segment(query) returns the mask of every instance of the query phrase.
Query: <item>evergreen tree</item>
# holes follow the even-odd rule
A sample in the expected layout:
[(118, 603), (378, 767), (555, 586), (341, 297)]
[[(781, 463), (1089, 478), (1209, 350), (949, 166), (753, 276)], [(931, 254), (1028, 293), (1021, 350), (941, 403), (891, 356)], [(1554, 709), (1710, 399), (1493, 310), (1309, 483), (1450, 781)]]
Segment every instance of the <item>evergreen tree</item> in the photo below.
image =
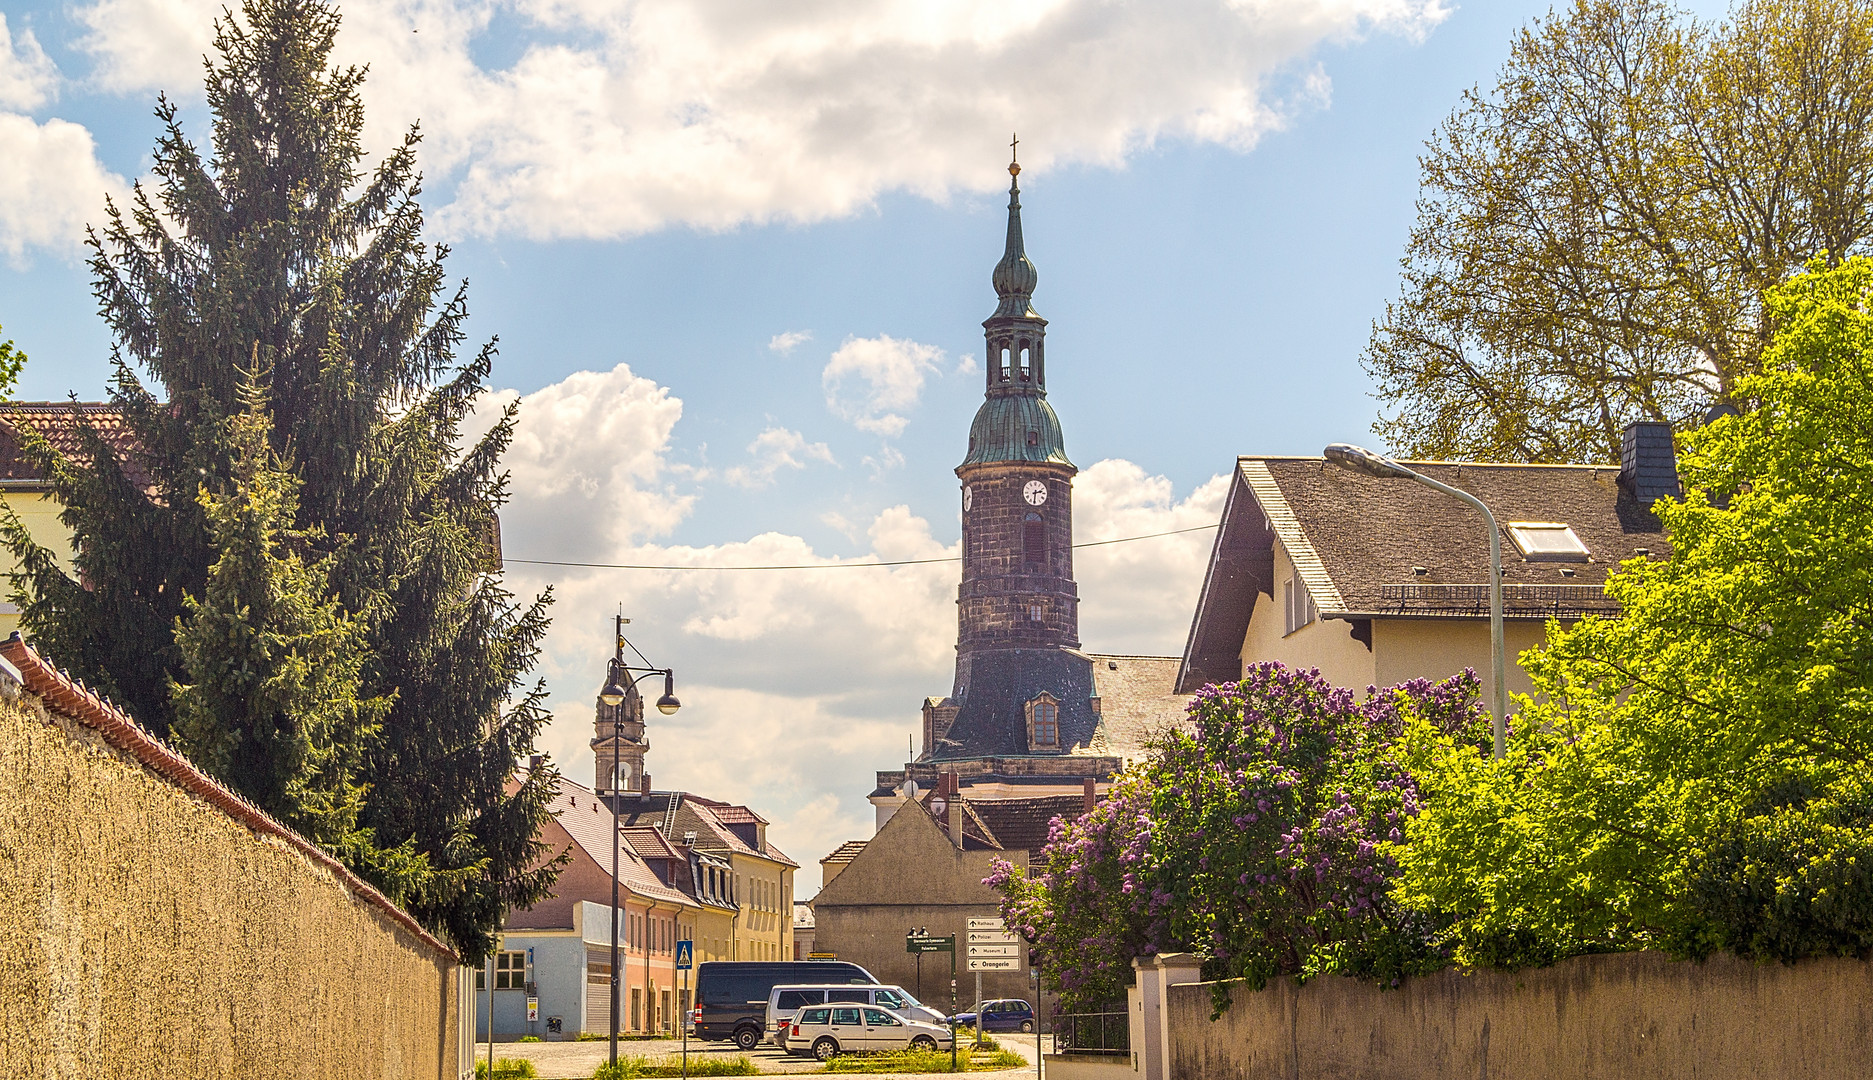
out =
[(143, 187), (91, 237), (95, 290), (117, 343), (113, 398), (141, 450), (119, 462), (94, 430), (83, 433), (82, 455), (66, 460), (39, 439), (26, 442), (53, 484), (74, 537), (76, 578), (16, 527), (8, 536), (23, 565), (17, 588), (24, 626), (49, 653), (163, 734), (239, 727), (233, 704), (199, 704), (218, 715), (206, 728), (188, 692), (172, 698), (171, 684), (196, 685), (187, 655), (211, 580), (225, 541), (199, 492), (233, 490), (241, 456), (228, 421), (244, 412), (243, 371), (263, 371), (267, 438), (279, 460), (291, 460), (296, 489), (290, 530), (363, 640), (357, 698), (389, 702), (362, 755), (360, 824), (380, 847), (412, 852), (421, 872), (397, 873), (364, 856), (353, 865), (474, 960), (485, 952), (504, 909), (543, 897), (557, 868), (539, 863), (550, 777), (540, 769), (509, 792), (513, 761), (529, 752), (546, 717), (541, 686), (522, 689), (546, 626), (546, 595), (522, 606), (503, 588), (490, 557), (506, 487), (498, 461), (512, 434), (512, 410), (474, 445), (464, 446), (459, 427), (484, 388), (493, 345), (460, 364), (466, 286), (447, 291), (442, 248), (423, 243), (415, 129), (365, 176), (360, 69), (327, 66), (340, 17), (318, 0), (245, 0), (239, 16), (220, 20), (206, 80), (214, 130), (208, 158), (185, 136), (172, 103), (159, 101), (154, 196)]

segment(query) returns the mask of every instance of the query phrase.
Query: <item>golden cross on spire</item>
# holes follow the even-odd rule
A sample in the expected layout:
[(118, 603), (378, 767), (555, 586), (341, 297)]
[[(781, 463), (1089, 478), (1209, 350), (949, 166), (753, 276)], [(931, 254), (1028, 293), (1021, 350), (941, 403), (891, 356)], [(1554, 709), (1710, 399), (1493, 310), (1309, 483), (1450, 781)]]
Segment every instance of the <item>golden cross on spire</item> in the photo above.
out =
[(1012, 176), (1018, 177), (1020, 171), (1020, 167), (1018, 163), (1018, 133), (1011, 135), (1011, 163), (1009, 167), (1009, 171)]

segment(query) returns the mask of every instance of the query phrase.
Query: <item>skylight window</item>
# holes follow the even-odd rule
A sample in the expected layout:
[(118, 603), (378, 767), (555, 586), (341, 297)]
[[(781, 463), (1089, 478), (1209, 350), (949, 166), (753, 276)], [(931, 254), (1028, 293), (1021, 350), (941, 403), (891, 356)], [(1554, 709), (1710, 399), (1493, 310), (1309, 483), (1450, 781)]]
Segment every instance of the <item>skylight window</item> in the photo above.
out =
[(1530, 561), (1583, 562), (1589, 561), (1590, 553), (1572, 529), (1566, 523), (1540, 522), (1509, 522), (1506, 526), (1512, 540), (1524, 558)]

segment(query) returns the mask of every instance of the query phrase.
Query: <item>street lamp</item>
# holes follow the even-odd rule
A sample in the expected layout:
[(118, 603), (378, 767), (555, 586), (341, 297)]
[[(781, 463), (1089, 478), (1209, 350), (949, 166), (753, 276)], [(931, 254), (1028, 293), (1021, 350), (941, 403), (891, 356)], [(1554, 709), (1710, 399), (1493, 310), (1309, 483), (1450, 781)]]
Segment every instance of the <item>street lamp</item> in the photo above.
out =
[(1483, 515), (1488, 527), (1490, 554), (1490, 623), (1493, 675), (1493, 757), (1500, 760), (1505, 754), (1507, 699), (1503, 629), (1502, 560), (1499, 529), (1492, 513), (1482, 501), (1469, 493), (1421, 474), (1387, 457), (1355, 445), (1336, 443), (1325, 447), (1324, 454), (1327, 461), (1349, 470), (1382, 479), (1410, 479), (1466, 502)]
[[(620, 871), (621, 835), (619, 769), (622, 716), (615, 712), (612, 718), (612, 771), (611, 806), (613, 814), (613, 846), (611, 874), (610, 995), (609, 1056), (614, 1070), (617, 1062), (617, 1045), (621, 1000), (619, 876)], [(655, 704), (663, 715), (672, 715), (678, 711), (680, 703), (673, 693), (673, 672), (669, 668), (633, 667), (625, 663), (623, 649), (627, 643), (621, 630), (626, 620), (621, 614), (615, 617), (614, 656), (609, 663), (607, 680), (599, 695), (600, 702), (615, 710), (621, 708), (630, 692), (627, 688), (655, 675), (663, 675), (665, 691)]]

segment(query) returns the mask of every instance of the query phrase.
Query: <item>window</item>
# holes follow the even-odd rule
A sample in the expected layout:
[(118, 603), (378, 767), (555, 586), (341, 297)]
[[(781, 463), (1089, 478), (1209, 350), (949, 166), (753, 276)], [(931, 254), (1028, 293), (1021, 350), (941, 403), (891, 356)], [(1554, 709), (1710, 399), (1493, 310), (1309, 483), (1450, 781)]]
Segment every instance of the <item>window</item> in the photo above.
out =
[(1038, 623), (1043, 621), (1044, 614), (1042, 605), (1038, 603), (1033, 603), (1028, 606), (1028, 617), (1029, 621)]
[(1318, 619), (1318, 610), (1306, 585), (1297, 576), (1288, 580), (1284, 585), (1283, 597), (1284, 609), (1284, 634), (1290, 634)]
[(865, 988), (855, 988), (850, 990), (836, 989), (826, 991), (826, 1000), (832, 1002), (859, 1002), (870, 1003), (872, 999), (870, 990)]
[(804, 1009), (798, 1016), (798, 1020), (802, 1025), (809, 1024), (825, 1024), (829, 1022), (830, 1009), (823, 1007)]
[(1050, 695), (1044, 694), (1026, 704), (1026, 710), (1030, 750), (1054, 750), (1060, 747), (1058, 704)]
[(825, 992), (818, 990), (796, 990), (792, 991), (781, 991), (776, 1002), (776, 1008), (782, 1010), (790, 1010), (799, 1009), (811, 1004), (823, 1003), (825, 999)]
[(875, 992), (875, 1002), (889, 1008), (898, 1009), (904, 1008), (906, 1003), (901, 996), (891, 990), (880, 990)]
[(867, 1025), (880, 1027), (901, 1026), (901, 1022), (882, 1010), (873, 1008), (864, 1010), (865, 1021)]
[(1025, 516), (1023, 532), (1024, 561), (1030, 564), (1043, 564), (1047, 562), (1045, 525), (1039, 514), (1030, 512)]
[[(521, 951), (506, 951), (496, 953), (493, 958), (495, 982), (495, 990), (524, 990), (526, 985), (525, 968), (525, 953)], [(476, 990), (486, 989), (486, 970), (484, 966), (476, 970)]]
[(860, 1026), (860, 1020), (861, 1010), (857, 1008), (838, 1008), (832, 1010), (832, 1025), (843, 1025)]
[(630, 999), (630, 1027), (635, 1030), (643, 1030), (643, 990), (639, 988), (632, 988)]
[(1590, 552), (1569, 526), (1564, 523), (1542, 522), (1509, 522), (1506, 527), (1515, 546), (1526, 560), (1535, 561), (1585, 562), (1590, 560)]

